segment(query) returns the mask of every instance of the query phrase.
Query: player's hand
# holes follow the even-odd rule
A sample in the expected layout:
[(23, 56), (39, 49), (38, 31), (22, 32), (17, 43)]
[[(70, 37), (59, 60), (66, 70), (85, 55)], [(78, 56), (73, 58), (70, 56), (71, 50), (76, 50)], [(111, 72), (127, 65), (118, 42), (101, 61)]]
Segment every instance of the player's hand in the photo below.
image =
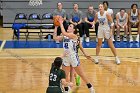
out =
[(73, 87), (74, 84), (71, 82), (69, 84), (70, 87)]
[(60, 15), (59, 17), (59, 23), (62, 24), (63, 24), (64, 20)]
[(91, 59), (91, 56), (86, 54), (85, 56), (87, 59)]

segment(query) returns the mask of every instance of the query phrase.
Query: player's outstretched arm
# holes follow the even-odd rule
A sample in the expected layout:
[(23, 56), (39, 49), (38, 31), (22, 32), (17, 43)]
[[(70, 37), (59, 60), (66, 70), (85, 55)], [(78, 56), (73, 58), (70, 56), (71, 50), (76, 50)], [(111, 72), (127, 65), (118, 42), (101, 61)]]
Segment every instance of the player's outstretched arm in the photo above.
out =
[(64, 36), (57, 36), (57, 28), (59, 27), (55, 26), (54, 32), (53, 35), (53, 39), (56, 40), (62, 41), (63, 37)]

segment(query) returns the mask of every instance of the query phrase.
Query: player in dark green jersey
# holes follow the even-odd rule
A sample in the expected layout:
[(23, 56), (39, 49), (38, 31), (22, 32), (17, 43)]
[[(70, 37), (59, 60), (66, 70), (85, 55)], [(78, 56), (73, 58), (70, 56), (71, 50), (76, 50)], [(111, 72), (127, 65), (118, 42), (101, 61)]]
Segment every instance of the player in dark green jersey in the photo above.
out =
[(66, 82), (65, 78), (66, 78), (65, 72), (61, 69), (60, 68), (62, 64), (62, 58), (60, 57), (56, 57), (52, 65), (49, 76), (49, 85), (47, 89), (46, 93), (62, 93), (61, 87), (61, 83), (63, 85), (72, 87), (73, 85), (73, 83), (69, 82), (71, 83)]

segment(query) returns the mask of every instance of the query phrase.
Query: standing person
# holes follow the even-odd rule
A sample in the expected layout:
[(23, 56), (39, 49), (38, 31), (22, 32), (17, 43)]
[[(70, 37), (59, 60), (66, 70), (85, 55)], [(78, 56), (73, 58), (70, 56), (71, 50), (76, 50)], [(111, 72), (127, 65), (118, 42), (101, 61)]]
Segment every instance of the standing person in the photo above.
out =
[[(65, 29), (67, 29), (68, 25), (66, 21), (67, 16), (66, 12), (63, 8), (63, 4), (60, 2), (58, 2), (57, 5), (57, 9), (55, 9), (53, 13), (53, 18), (55, 16), (59, 16), (63, 17), (64, 21), (63, 24)], [(57, 30), (57, 35), (60, 35), (61, 34), (61, 30), (59, 26)], [(59, 43), (57, 40), (56, 43)]]
[(61, 89), (61, 83), (63, 85), (72, 87), (73, 85), (73, 83), (69, 82), (71, 83), (66, 82), (66, 78), (65, 71), (64, 71), (61, 69), (60, 68), (62, 64), (62, 58), (60, 57), (56, 57), (52, 65), (49, 76), (49, 85), (46, 91), (46, 93), (63, 93)]
[[(89, 29), (90, 28), (92, 27), (95, 15), (97, 12), (97, 10), (96, 12), (91, 4), (88, 8), (88, 11), (85, 12), (85, 15), (84, 22), (85, 20), (84, 25), (84, 29), (86, 36), (86, 37), (85, 41), (88, 42), (90, 41), (90, 39), (89, 36), (90, 38), (89, 32), (90, 34)], [(95, 25), (95, 29), (96, 35), (97, 37), (98, 27), (99, 23), (97, 22)]]
[(128, 21), (128, 14), (127, 14), (125, 9), (123, 7), (122, 9), (121, 7), (120, 12), (119, 11), (116, 15), (116, 20), (117, 34), (117, 41), (120, 41), (120, 28), (124, 29), (124, 34), (123, 41), (127, 41), (128, 25), (127, 27)]
[(82, 11), (79, 10), (79, 6), (76, 2), (74, 5), (73, 3), (73, 10), (70, 14), (70, 23), (71, 23), (76, 26), (79, 30), (80, 40), (82, 43), (83, 39), (84, 32), (82, 28), (83, 28), (82, 23), (83, 14)]
[(140, 34), (139, 36), (140, 32), (140, 10), (138, 10), (138, 5), (136, 4), (132, 4), (131, 7), (131, 9), (128, 13), (129, 21), (128, 25), (129, 27), (130, 41), (131, 43), (133, 41), (131, 29), (131, 27), (137, 27), (138, 29), (137, 38), (136, 36), (136, 41), (139, 42), (139, 40)]
[[(107, 39), (108, 45), (109, 45), (111, 50), (113, 53), (115, 57), (115, 60), (117, 64), (120, 64), (120, 61), (118, 57), (117, 58), (117, 53), (112, 41), (112, 32), (111, 34), (114, 24), (112, 18), (104, 9), (103, 5), (101, 3), (99, 6), (99, 12), (96, 13), (95, 18), (93, 22), (93, 27), (94, 25), (97, 21), (98, 19), (99, 21), (98, 36), (98, 42), (96, 48), (96, 54), (95, 63), (99, 63), (99, 62), (98, 58), (99, 54), (102, 44), (102, 39), (105, 37)], [(107, 24), (110, 22), (111, 23), (111, 27)]]
[[(108, 1), (103, 1), (104, 10), (108, 12), (108, 14), (112, 16), (112, 19), (114, 19), (113, 11), (110, 7), (109, 9), (109, 5)], [(113, 25), (112, 33), (113, 33), (112, 38), (113, 42), (114, 40), (115, 42), (114, 37), (115, 25), (114, 27)], [(109, 24), (110, 26), (110, 23)]]
[[(80, 49), (86, 58), (90, 59), (91, 57), (88, 55), (87, 54), (84, 50), (82, 46), (82, 45), (78, 39), (77, 34), (77, 30), (75, 25), (71, 24), (68, 27), (67, 32), (66, 32), (62, 23), (63, 23), (63, 20), (60, 16), (59, 21), (60, 25), (63, 36), (56, 36), (57, 31), (56, 33), (56, 31), (57, 27), (55, 27), (54, 35), (54, 39), (58, 40), (62, 40), (63, 39), (64, 56), (63, 61), (63, 68), (66, 74), (67, 81), (68, 79), (71, 66), (73, 67), (76, 72), (85, 82), (87, 86), (90, 91), (90, 93), (95, 93), (93, 87), (86, 76), (80, 64), (80, 60), (79, 59), (77, 47), (79, 46)], [(65, 87), (65, 93), (68, 93), (68, 87)]]

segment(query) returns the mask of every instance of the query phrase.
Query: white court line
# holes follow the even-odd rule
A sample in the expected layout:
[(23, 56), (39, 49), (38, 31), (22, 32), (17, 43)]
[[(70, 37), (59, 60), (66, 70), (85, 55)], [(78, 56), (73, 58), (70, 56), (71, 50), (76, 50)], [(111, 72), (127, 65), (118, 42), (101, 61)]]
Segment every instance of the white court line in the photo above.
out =
[(2, 51), (6, 42), (6, 40), (3, 40), (3, 41), (0, 47), (0, 53)]

